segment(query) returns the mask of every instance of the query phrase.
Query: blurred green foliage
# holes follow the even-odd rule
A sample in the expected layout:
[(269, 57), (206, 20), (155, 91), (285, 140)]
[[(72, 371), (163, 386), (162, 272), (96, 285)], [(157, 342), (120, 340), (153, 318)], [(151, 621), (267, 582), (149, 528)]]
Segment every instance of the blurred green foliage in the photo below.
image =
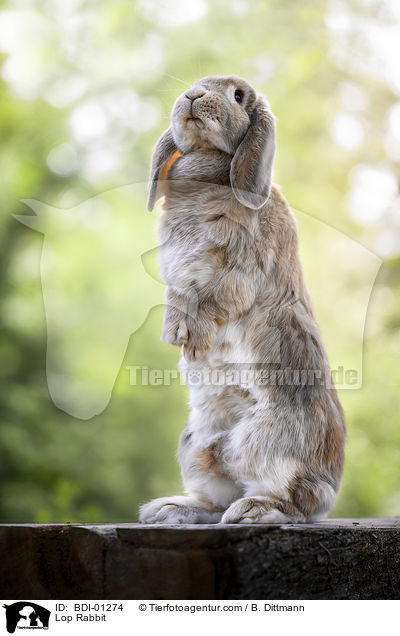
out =
[[(40, 279), (40, 261), (43, 237), (18, 223), (11, 215), (26, 213), (21, 199), (36, 199), (60, 208), (71, 208), (104, 191), (146, 179), (153, 146), (168, 122), (171, 105), (184, 87), (204, 75), (237, 73), (267, 96), (278, 119), (278, 151), (274, 177), (293, 207), (335, 228), (385, 257), (371, 296), (364, 335), (363, 387), (339, 392), (347, 414), (349, 432), (343, 488), (334, 512), (338, 516), (386, 516), (400, 514), (399, 338), (400, 322), (400, 248), (397, 189), (383, 210), (378, 202), (363, 222), (363, 208), (351, 201), (358, 166), (371, 166), (385, 183), (398, 183), (400, 154), (396, 155), (390, 135), (390, 121), (396, 121), (400, 84), (386, 69), (374, 41), (375, 29), (391, 29), (395, 22), (390, 1), (354, 0), (343, 4), (321, 0), (299, 3), (272, 0), (111, 1), (99, 0), (3, 2), (0, 17), (0, 116), (1, 122), (0, 187), (0, 291), (2, 304), (0, 347), (1, 394), (0, 399), (0, 522), (83, 522), (136, 520), (138, 504), (152, 497), (178, 493), (181, 487), (175, 448), (188, 414), (186, 388), (175, 382), (170, 386), (130, 386), (127, 365), (144, 365), (157, 369), (177, 367), (179, 352), (159, 341), (163, 307), (155, 306), (126, 349), (109, 405), (101, 414), (84, 422), (57, 409), (49, 395), (46, 377), (46, 327)], [(356, 259), (352, 268), (341, 267), (343, 256), (339, 253), (325, 261), (312, 228), (302, 235), (302, 251), (318, 313), (327, 313), (322, 322), (328, 350), (333, 358), (338, 347), (351, 350), (351, 333), (342, 343), (336, 335), (352, 320), (353, 304), (363, 284), (362, 262)], [(81, 237), (68, 267), (77, 284), (77, 300), (86, 293), (79, 285), (83, 264), (92, 256)], [(136, 202), (133, 210), (117, 198), (112, 204), (138, 219), (145, 210)], [(330, 270), (339, 282), (340, 298), (323, 296), (329, 286)], [(139, 232), (146, 233), (149, 224), (143, 222)], [(132, 296), (133, 312), (138, 299)], [(107, 367), (106, 357), (98, 363)]]

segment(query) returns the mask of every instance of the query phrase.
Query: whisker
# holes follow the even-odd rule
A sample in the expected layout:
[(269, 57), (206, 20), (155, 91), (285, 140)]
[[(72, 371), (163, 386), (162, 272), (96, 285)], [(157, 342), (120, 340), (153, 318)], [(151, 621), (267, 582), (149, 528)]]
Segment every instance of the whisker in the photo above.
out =
[(165, 72), (164, 75), (165, 75), (177, 81), (178, 81), (187, 86), (190, 88), (191, 86), (190, 84), (183, 80), (170, 74)]

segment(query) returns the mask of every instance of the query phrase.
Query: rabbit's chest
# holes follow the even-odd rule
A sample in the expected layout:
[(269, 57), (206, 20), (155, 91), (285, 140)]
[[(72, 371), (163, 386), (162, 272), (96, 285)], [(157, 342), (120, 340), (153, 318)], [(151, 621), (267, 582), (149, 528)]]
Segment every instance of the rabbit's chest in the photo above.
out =
[(204, 289), (213, 281), (218, 274), (218, 253), (220, 252), (222, 258), (223, 248), (215, 239), (210, 232), (210, 226), (202, 219), (192, 219), (191, 222), (177, 222), (169, 224), (168, 232), (162, 232), (160, 236), (162, 244), (160, 250), (160, 261), (163, 278), (167, 284), (181, 289), (183, 292), (193, 288)]
[(215, 273), (211, 263), (207, 259), (206, 250), (201, 246), (193, 246), (189, 253), (179, 245), (174, 246), (170, 245), (164, 252), (161, 265), (164, 279), (167, 284), (179, 288), (184, 292), (194, 288), (201, 289), (208, 285), (214, 277)]

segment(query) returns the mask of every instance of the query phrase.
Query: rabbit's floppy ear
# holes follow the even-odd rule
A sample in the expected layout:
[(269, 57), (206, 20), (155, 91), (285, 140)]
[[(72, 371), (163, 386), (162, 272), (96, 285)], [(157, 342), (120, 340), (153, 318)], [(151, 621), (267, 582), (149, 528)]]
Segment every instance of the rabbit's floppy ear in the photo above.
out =
[(250, 125), (231, 162), (230, 177), (232, 189), (238, 201), (247, 207), (254, 209), (259, 209), (264, 205), (270, 194), (272, 178), (272, 170), (275, 153), (275, 119), (263, 97), (259, 96), (250, 117)]
[(167, 179), (169, 170), (170, 167), (181, 154), (178, 150), (173, 137), (171, 129), (169, 127), (162, 135), (158, 141), (153, 154), (151, 168), (149, 186), (149, 192), (147, 204), (147, 210), (152, 211), (156, 202), (162, 195), (158, 186), (159, 179)]

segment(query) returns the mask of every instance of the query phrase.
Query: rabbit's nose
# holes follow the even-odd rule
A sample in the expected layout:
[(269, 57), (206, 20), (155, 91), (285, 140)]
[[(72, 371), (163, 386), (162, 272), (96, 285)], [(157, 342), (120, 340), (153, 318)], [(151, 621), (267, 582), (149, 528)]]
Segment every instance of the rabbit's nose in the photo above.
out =
[(192, 88), (194, 89), (191, 89), (185, 93), (185, 97), (186, 97), (192, 101), (201, 97), (204, 96), (205, 92), (203, 89), (196, 88)]

